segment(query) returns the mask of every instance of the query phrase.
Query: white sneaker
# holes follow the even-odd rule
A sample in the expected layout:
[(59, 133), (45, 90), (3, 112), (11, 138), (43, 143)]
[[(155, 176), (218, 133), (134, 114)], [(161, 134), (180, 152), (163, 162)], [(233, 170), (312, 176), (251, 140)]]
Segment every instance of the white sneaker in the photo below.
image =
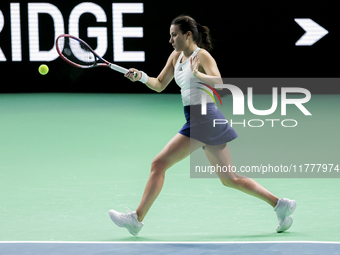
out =
[(283, 198), (278, 200), (278, 202), (274, 209), (274, 210), (277, 214), (277, 219), (278, 217), (279, 224), (276, 230), (279, 233), (285, 231), (289, 229), (293, 223), (292, 213), (295, 211), (296, 207), (296, 201), (287, 199), (288, 198)]
[(129, 208), (125, 208), (127, 209), (128, 213), (124, 213), (118, 212), (114, 210), (110, 210), (109, 213), (111, 220), (118, 226), (127, 228), (130, 233), (135, 236), (137, 236), (139, 231), (141, 230), (144, 224), (143, 222), (139, 222), (138, 219), (136, 211), (131, 212)]

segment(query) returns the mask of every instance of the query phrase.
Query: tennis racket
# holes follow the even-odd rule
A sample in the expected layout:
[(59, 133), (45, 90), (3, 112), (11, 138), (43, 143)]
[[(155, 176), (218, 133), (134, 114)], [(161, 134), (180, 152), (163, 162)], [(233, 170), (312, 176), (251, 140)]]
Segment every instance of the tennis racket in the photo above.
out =
[[(58, 53), (63, 60), (72, 65), (79, 68), (91, 68), (100, 66), (104, 67), (108, 67), (112, 69), (121, 73), (125, 74), (129, 72), (129, 70), (118, 65), (109, 62), (95, 53), (95, 52), (87, 43), (80, 39), (74, 36), (66, 34), (61, 34), (63, 35), (58, 36), (56, 40), (56, 48)], [(134, 72), (134, 77), (136, 77), (138, 73)]]

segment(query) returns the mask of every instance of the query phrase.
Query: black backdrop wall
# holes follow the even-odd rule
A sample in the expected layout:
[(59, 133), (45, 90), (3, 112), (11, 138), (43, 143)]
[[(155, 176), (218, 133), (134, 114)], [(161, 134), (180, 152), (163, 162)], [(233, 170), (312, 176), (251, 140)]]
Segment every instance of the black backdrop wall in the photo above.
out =
[[(16, 1), (0, 0), (0, 65), (1, 81), (0, 92), (78, 92), (155, 93), (140, 83), (132, 83), (122, 77), (119, 73), (103, 68), (83, 70), (70, 66), (57, 57), (54, 47), (55, 36), (59, 33), (77, 33), (94, 48), (100, 45), (106, 59), (126, 67), (133, 67), (143, 70), (151, 76), (158, 76), (173, 49), (169, 42), (169, 29), (171, 20), (181, 14), (191, 15), (200, 23), (209, 27), (214, 41), (214, 48), (211, 53), (216, 60), (223, 77), (339, 77), (339, 59), (340, 19), (336, 1), (300, 0), (273, 1), (269, 0), (187, 1), (170, 0), (156, 1), (147, 0), (141, 1), (117, 1), (97, 0), (92, 2), (51, 0), (43, 1)], [(309, 18), (329, 32), (325, 36), (310, 46), (297, 46), (296, 43), (306, 32), (294, 19)], [(338, 86), (317, 86), (310, 89), (307, 83), (304, 87), (315, 93), (339, 93)], [(129, 59), (123, 56), (122, 51), (138, 51), (141, 59)], [(43, 63), (49, 65), (50, 71), (45, 77), (38, 73), (38, 66)], [(178, 93), (179, 89), (173, 81), (164, 92), (171, 93)], [(271, 93), (271, 88), (260, 87), (254, 88), (254, 93)], [(135, 27), (131, 38), (124, 37), (125, 28)], [(130, 6), (118, 5), (129, 2)], [(123, 49), (118, 45), (123, 41)], [(142, 30), (142, 37), (137, 37)]]

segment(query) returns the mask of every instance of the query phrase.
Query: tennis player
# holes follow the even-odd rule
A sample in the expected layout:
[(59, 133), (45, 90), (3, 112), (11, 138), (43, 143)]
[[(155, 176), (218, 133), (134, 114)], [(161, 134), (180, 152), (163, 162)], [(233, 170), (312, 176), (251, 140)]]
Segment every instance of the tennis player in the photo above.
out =
[[(202, 82), (212, 86), (222, 83), (221, 75), (214, 59), (209, 52), (211, 48), (211, 40), (208, 27), (199, 25), (191, 16), (179, 16), (172, 21), (170, 28), (170, 42), (174, 49), (167, 61), (165, 66), (157, 78), (148, 77), (144, 72), (133, 68), (124, 76), (134, 82), (140, 81), (153, 90), (161, 93), (174, 78), (181, 90), (182, 100), (184, 107), (184, 113), (187, 121), (177, 134), (172, 138), (152, 161), (150, 174), (140, 203), (137, 209), (132, 212), (123, 213), (113, 210), (109, 211), (110, 218), (117, 226), (127, 228), (132, 235), (137, 235), (144, 225), (143, 220), (162, 188), (164, 182), (166, 170), (176, 163), (190, 155), (191, 152), (203, 147), (206, 155), (212, 166), (232, 166), (230, 151), (227, 144), (238, 136), (233, 128), (226, 124), (218, 130), (210, 128), (210, 132), (203, 132), (204, 134), (193, 136), (190, 132), (191, 127), (198, 125), (190, 115), (201, 110), (201, 95), (206, 92), (200, 89), (190, 89), (190, 79), (194, 79), (198, 82)], [(224, 186), (234, 188), (265, 201), (275, 209), (279, 223), (276, 232), (282, 232), (290, 228), (293, 222), (292, 215), (296, 207), (296, 201), (283, 198), (278, 198), (254, 180), (239, 175), (233, 172), (218, 172), (217, 174)], [(225, 119), (220, 110), (216, 107), (212, 100), (207, 99), (207, 116), (213, 119)], [(133, 78), (133, 72), (137, 72), (137, 77)]]

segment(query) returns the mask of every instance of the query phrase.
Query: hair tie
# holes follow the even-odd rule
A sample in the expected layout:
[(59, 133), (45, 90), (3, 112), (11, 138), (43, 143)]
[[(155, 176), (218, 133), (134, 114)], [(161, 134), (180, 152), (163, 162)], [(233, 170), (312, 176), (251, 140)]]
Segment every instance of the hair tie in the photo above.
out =
[(198, 32), (204, 32), (205, 30), (201, 24), (197, 23), (196, 22), (197, 26)]

